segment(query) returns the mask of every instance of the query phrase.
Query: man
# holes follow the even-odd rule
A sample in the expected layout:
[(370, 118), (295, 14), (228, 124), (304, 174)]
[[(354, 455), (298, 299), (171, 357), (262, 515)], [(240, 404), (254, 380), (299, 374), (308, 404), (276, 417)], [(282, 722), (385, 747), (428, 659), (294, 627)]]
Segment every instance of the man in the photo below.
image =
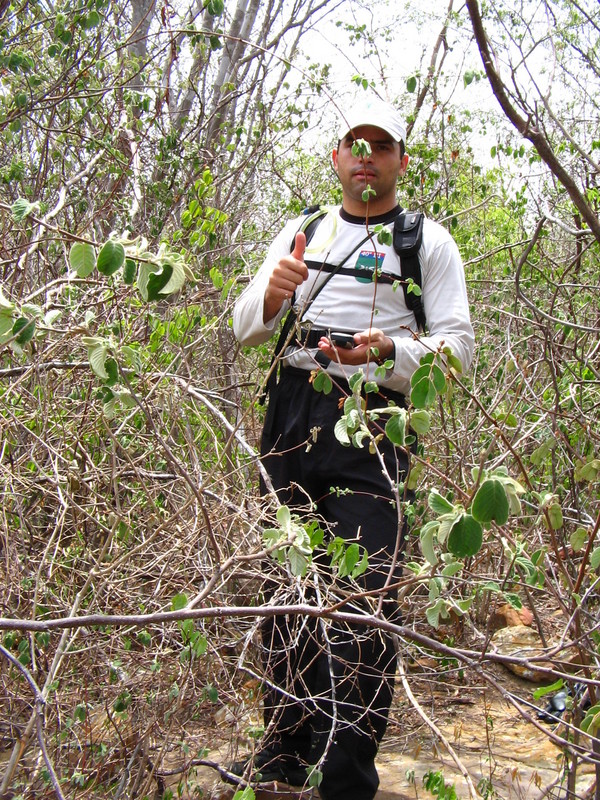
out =
[[(340, 416), (340, 397), (349, 393), (348, 378), (360, 368), (368, 380), (376, 380), (381, 391), (366, 395), (369, 408), (405, 403), (411, 377), (423, 355), (448, 345), (466, 370), (472, 358), (473, 342), (463, 268), (456, 244), (444, 228), (426, 219), (419, 256), (428, 333), (418, 337), (414, 314), (408, 308), (395, 280), (400, 277), (400, 259), (391, 244), (381, 244), (370, 231), (382, 223), (390, 228), (400, 211), (396, 196), (397, 180), (406, 172), (405, 126), (394, 107), (377, 101), (352, 109), (343, 116), (338, 146), (333, 151), (333, 166), (342, 185), (342, 207), (328, 210), (307, 244), (298, 219), (289, 223), (275, 239), (260, 270), (236, 303), (233, 319), (235, 333), (241, 344), (253, 346), (267, 341), (292, 306), (304, 332), (292, 339), (282, 356), (279, 383), (271, 390), (261, 446), (262, 459), (281, 502), (302, 513), (307, 508), (322, 519), (330, 534), (361, 545), (369, 554), (369, 568), (344, 610), (394, 616), (398, 553), (405, 533), (399, 491), (408, 468), (408, 454), (383, 437), (374, 455), (367, 447), (343, 447), (334, 436), (334, 427)], [(323, 777), (319, 789), (323, 800), (372, 800), (379, 784), (374, 760), (385, 729), (393, 692), (396, 654), (390, 636), (364, 627), (276, 617), (262, 628), (266, 679), (264, 745), (251, 761), (234, 763), (230, 771), (248, 780), (282, 780), (293, 784), (304, 783), (311, 768), (317, 765)], [(317, 369), (325, 369), (335, 385), (331, 394), (316, 392), (310, 382)], [(351, 347), (336, 346), (334, 332), (343, 332), (351, 336)], [(352, 147), (358, 139), (368, 142), (371, 152), (361, 157)], [(335, 580), (329, 583), (340, 598), (349, 587)], [(315, 596), (329, 582), (314, 583)]]

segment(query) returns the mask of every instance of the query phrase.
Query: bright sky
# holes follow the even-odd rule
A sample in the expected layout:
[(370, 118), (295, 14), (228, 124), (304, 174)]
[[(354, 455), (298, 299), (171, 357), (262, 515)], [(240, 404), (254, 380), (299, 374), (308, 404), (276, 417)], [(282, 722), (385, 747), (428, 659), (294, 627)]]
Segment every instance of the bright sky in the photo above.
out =
[[(346, 99), (363, 92), (351, 80), (357, 73), (373, 82), (376, 91), (387, 100), (396, 101), (400, 98), (407, 113), (414, 105), (416, 94), (407, 94), (406, 81), (412, 76), (426, 73), (447, 12), (447, 5), (431, 0), (414, 0), (408, 9), (382, 0), (374, 0), (368, 7), (358, 8), (356, 4), (343, 0), (334, 13), (317, 24), (302, 40), (302, 50), (308, 60), (332, 64), (329, 83), (333, 88), (336, 101)], [(447, 54), (444, 63), (444, 78), (439, 84), (439, 103), (450, 103), (454, 108), (489, 109), (497, 111), (498, 107), (486, 79), (464, 86), (464, 75), (467, 70), (483, 70), (477, 50), (472, 44), (465, 59), (464, 52), (468, 41), (470, 28), (461, 31), (451, 27), (446, 38), (451, 49)], [(495, 131), (488, 131), (484, 137), (480, 132), (479, 126), (474, 126), (472, 147), (489, 155), (491, 144), (495, 143)], [(364, 25), (366, 29), (356, 38), (349, 26), (359, 27)], [(331, 135), (336, 126), (332, 119), (332, 128), (326, 127)]]

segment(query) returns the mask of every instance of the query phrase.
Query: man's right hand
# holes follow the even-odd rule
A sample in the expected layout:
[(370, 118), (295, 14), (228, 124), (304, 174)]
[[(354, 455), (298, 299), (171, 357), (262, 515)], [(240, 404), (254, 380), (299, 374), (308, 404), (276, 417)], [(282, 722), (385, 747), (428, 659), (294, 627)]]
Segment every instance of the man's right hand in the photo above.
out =
[(296, 234), (294, 248), (290, 255), (281, 259), (271, 274), (264, 298), (263, 322), (266, 323), (275, 317), (286, 300), (290, 300), (296, 290), (308, 277), (308, 269), (304, 261), (304, 254), (306, 246), (306, 236), (302, 231)]

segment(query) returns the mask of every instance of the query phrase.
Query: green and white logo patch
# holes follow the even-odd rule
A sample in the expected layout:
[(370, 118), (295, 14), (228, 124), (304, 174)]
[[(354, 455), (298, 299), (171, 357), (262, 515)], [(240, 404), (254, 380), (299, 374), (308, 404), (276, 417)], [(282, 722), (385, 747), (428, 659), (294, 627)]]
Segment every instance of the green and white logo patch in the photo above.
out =
[(366, 250), (362, 250), (358, 256), (354, 267), (356, 280), (362, 283), (369, 283), (373, 281), (374, 270), (381, 269), (384, 258), (382, 254), (374, 251)]

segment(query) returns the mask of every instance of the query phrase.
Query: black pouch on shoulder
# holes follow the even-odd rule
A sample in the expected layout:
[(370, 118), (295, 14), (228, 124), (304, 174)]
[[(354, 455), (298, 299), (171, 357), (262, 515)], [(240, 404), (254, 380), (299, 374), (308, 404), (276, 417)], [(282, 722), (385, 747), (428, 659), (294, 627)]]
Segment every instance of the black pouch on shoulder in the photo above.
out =
[(419, 212), (406, 212), (397, 216), (394, 222), (393, 237), (393, 245), (395, 250), (401, 257), (405, 255), (410, 256), (417, 254), (421, 245), (424, 215)]

